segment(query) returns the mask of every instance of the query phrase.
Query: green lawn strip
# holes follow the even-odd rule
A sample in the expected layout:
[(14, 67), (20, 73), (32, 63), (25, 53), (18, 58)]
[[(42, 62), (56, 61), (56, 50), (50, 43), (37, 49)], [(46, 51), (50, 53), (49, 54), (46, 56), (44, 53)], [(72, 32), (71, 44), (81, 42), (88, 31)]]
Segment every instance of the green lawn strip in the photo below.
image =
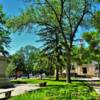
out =
[(43, 82), (47, 82), (48, 85), (65, 85), (66, 84), (65, 81), (56, 81), (52, 79), (51, 80), (49, 79), (42, 79), (44, 80), (36, 79), (16, 79), (18, 80), (13, 80), (10, 82), (20, 84), (24, 83), (27, 84), (27, 83), (32, 84), (37, 84)]
[(30, 80), (25, 79), (22, 81), (27, 81), (27, 83), (32, 83), (45, 82), (43, 81), (48, 82), (48, 86), (44, 88), (39, 89), (30, 93), (27, 93), (19, 96), (13, 97), (10, 99), (8, 100), (96, 100), (96, 93), (93, 88), (88, 85), (88, 83), (82, 82), (73, 82), (69, 84), (61, 81), (47, 80), (38, 80), (34, 79), (36, 80), (28, 79)]

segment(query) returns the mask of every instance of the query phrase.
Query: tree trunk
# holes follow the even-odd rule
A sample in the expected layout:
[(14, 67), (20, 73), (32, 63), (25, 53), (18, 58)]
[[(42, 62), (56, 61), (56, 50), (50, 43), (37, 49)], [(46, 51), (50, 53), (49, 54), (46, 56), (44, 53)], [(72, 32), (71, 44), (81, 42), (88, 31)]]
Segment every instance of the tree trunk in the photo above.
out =
[(59, 78), (59, 64), (60, 60), (59, 55), (60, 57), (59, 52), (59, 46), (58, 48), (59, 44), (59, 36), (56, 32), (55, 36), (56, 38), (56, 60), (57, 58), (56, 62), (57, 60), (56, 65), (56, 79), (58, 82)]
[(51, 62), (52, 64), (51, 59), (48, 55), (48, 63), (49, 73), (49, 77), (51, 77), (52, 73), (52, 66)]
[(71, 76), (70, 72), (71, 68), (71, 50), (69, 48), (67, 55), (68, 53), (67, 58), (67, 62), (66, 75), (66, 79), (67, 77), (66, 82), (71, 83)]
[(19, 78), (18, 77), (17, 73), (15, 76), (15, 79)]
[(99, 72), (98, 75), (99, 73), (98, 77), (100, 78), (100, 62), (98, 61)]
[(59, 79), (59, 69), (57, 64), (56, 66), (56, 81), (60, 80)]
[(17, 72), (15, 72), (15, 79), (19, 78), (18, 77)]
[(60, 68), (60, 72), (61, 78), (63, 76), (62, 69), (63, 68)]
[(30, 78), (29, 74), (28, 72), (27, 76), (28, 80)]
[(40, 76), (41, 81), (43, 78), (42, 73)]

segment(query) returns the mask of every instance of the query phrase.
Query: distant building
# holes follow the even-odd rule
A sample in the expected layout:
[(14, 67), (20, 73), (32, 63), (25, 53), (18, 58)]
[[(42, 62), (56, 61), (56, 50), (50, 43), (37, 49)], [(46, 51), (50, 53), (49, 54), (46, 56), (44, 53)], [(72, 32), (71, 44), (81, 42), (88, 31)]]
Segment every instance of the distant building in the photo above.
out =
[[(99, 65), (98, 67), (98, 63), (94, 62), (93, 62), (90, 64), (76, 65), (72, 65), (71, 71), (71, 75), (74, 76), (88, 77), (98, 77), (100, 74), (99, 69), (100, 71)], [(63, 74), (66, 74), (66, 72), (64, 69)]]

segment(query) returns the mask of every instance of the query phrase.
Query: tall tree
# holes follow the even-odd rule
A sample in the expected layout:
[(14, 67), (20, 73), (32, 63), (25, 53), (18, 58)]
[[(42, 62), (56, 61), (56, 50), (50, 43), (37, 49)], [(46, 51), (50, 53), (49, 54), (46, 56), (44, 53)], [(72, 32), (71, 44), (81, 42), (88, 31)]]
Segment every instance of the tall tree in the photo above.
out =
[(5, 14), (3, 12), (2, 6), (0, 4), (0, 52), (5, 56), (9, 55), (8, 54), (8, 52), (4, 49), (7, 47), (8, 47), (11, 40), (9, 36), (9, 34), (10, 34), (8, 30), (5, 26), (6, 21)]
[(92, 6), (94, 0), (81, 0), (83, 1), (77, 0), (47, 0), (41, 1), (39, 0), (38, 2), (34, 3), (33, 4), (30, 8), (23, 12), (20, 16), (12, 18), (12, 19), (8, 21), (7, 26), (11, 27), (11, 25), (14, 30), (18, 30), (18, 29), (23, 27), (25, 30), (25, 27), (29, 25), (29, 26), (35, 24), (39, 26), (39, 27), (43, 29), (48, 26), (49, 27), (51, 27), (58, 30), (57, 34), (61, 34), (62, 37), (65, 44), (67, 61), (66, 73), (67, 71), (67, 81), (70, 82), (71, 82), (70, 74), (71, 66), (71, 53), (75, 36), (79, 27), (79, 26), (87, 24), (84, 22), (89, 22), (89, 19), (91, 14), (93, 10), (90, 9), (94, 8)]
[[(24, 55), (25, 73), (27, 73), (29, 79), (29, 74), (33, 72), (33, 67), (35, 65), (36, 61), (37, 61), (36, 58), (38, 55), (36, 55), (39, 50), (35, 47), (30, 45), (27, 45), (27, 46), (21, 48), (19, 51), (19, 52)], [(36, 61), (35, 61), (36, 60)]]
[(41, 30), (38, 34), (40, 38), (40, 42), (41, 40), (44, 44), (43, 45), (43, 49), (41, 49), (45, 52), (46, 56), (47, 54), (49, 58), (48, 57), (49, 60), (48, 61), (49, 65), (51, 63), (50, 58), (53, 59), (55, 55), (55, 60), (54, 61), (56, 62), (52, 62), (55, 64), (56, 68), (56, 80), (59, 80), (59, 75), (60, 61), (60, 52), (62, 48), (60, 44), (61, 44), (61, 40), (60, 35), (58, 32), (57, 28), (47, 27), (45, 29)]
[(15, 71), (15, 78), (17, 79), (18, 78), (17, 73), (18, 70), (20, 70), (24, 72), (25, 72), (25, 65), (24, 60), (25, 58), (23, 54), (19, 52), (15, 53), (15, 54), (11, 56), (11, 60), (15, 67), (16, 68), (12, 71)]

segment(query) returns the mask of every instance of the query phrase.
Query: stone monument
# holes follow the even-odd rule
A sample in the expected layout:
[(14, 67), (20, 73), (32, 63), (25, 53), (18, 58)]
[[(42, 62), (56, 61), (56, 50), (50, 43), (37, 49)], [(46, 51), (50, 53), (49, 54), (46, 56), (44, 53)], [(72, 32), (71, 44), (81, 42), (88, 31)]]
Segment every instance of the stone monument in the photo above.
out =
[(0, 88), (10, 88), (11, 86), (10, 82), (6, 75), (6, 71), (5, 73), (6, 70), (7, 64), (7, 58), (2, 55), (4, 54), (0, 53)]

